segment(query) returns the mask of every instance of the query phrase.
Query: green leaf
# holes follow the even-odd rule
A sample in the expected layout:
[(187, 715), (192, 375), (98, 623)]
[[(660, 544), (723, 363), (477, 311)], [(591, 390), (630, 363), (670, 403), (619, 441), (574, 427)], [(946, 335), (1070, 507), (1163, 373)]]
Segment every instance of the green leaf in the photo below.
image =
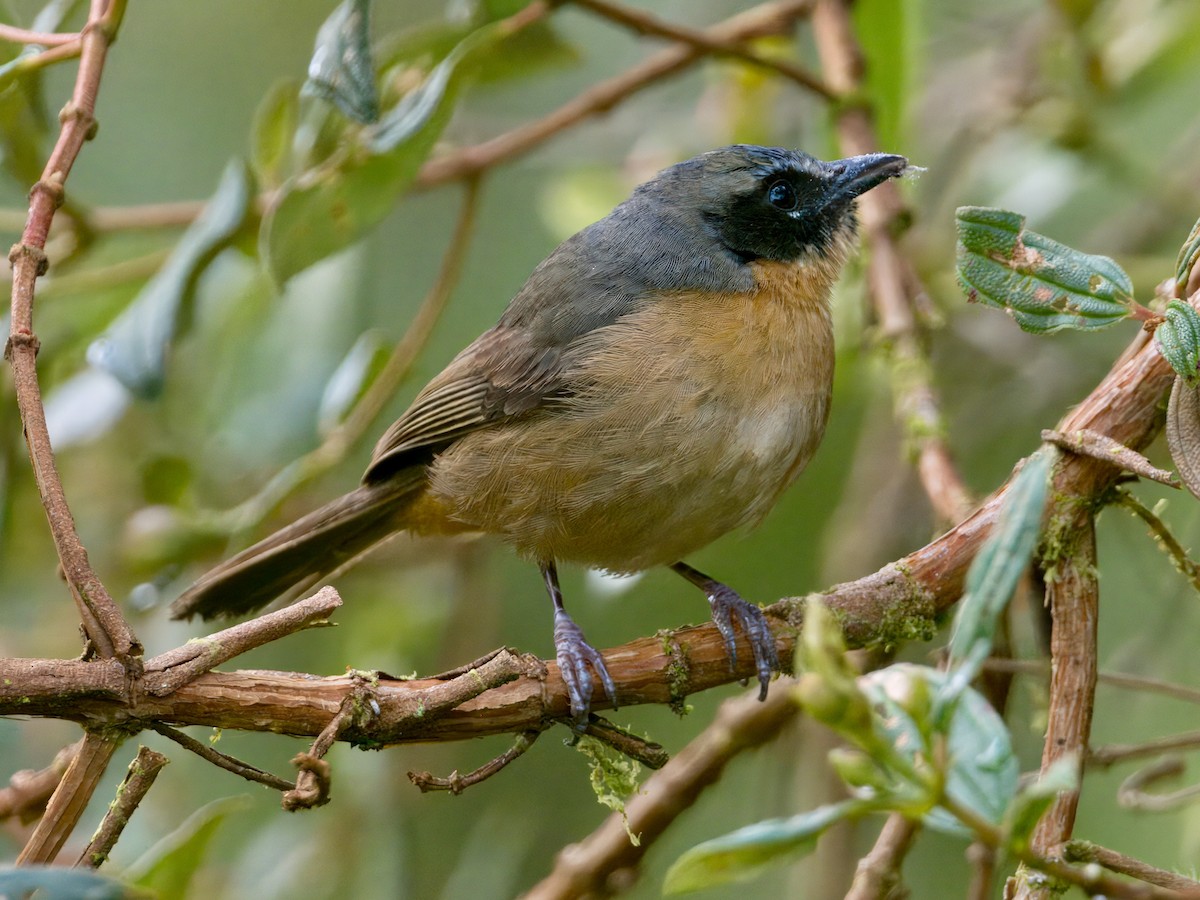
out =
[(318, 432), (325, 436), (342, 422), (381, 371), (390, 355), (390, 349), (378, 331), (368, 331), (361, 335), (327, 381), (318, 409)]
[(938, 698), (945, 703), (973, 680), (991, 651), (997, 623), (1030, 559), (1038, 540), (1050, 473), (1058, 454), (1053, 448), (1043, 447), (1026, 461), (1008, 489), (995, 526), (977, 554), (968, 573), (963, 597), (959, 604), (949, 648), (949, 669), (952, 674), (947, 691)]
[(685, 852), (670, 868), (665, 877), (664, 894), (676, 894), (697, 890), (737, 880), (744, 880), (754, 877), (770, 864), (790, 862), (813, 851), (819, 838), (829, 827), (845, 819), (860, 816), (872, 808), (870, 803), (852, 799), (821, 807), (789, 818), (766, 820), (703, 843)]
[(1128, 317), (1133, 309), (1132, 285), (1126, 273), (1110, 258), (1082, 253), (1034, 232), (1025, 230), (1025, 218), (1016, 213), (983, 207), (959, 207), (956, 217), (958, 236), (956, 277), (968, 299), (1007, 310), (1023, 330), (1043, 334), (1067, 328), (1088, 330), (1106, 327)]
[(1186, 288), (1187, 283), (1197, 260), (1200, 256), (1200, 220), (1199, 218), (1192, 228), (1187, 239), (1181, 247), (1177, 260), (1177, 267), (1175, 275), (1176, 292), (1181, 295)]
[(910, 664), (897, 664), (859, 678), (864, 690), (872, 701), (880, 730), (890, 743), (892, 752), (907, 763), (895, 773), (902, 778), (909, 770), (921, 779), (909, 778), (910, 790), (890, 796), (880, 792), (878, 803), (911, 814), (923, 814), (925, 823), (936, 830), (963, 835), (970, 834), (947, 810), (933, 807), (939, 798), (920, 795), (923, 784), (936, 786), (931, 768), (936, 755), (932, 753), (933, 734), (945, 739), (945, 770), (940, 774), (946, 796), (992, 824), (999, 824), (1017, 787), (1019, 771), (1010, 736), (1002, 719), (978, 692), (970, 688), (961, 691), (939, 716), (925, 698), (942, 696), (949, 684), (949, 675), (929, 668)]
[(220, 251), (231, 243), (246, 220), (254, 190), (252, 178), (244, 163), (235, 160), (228, 165), (217, 189), (202, 213), (186, 231), (163, 266), (101, 337), (90, 345), (86, 356), (92, 365), (113, 375), (133, 394), (148, 399), (156, 398), (163, 388), (168, 353), (172, 344), (190, 323), (190, 305), (199, 277)]
[(188, 897), (188, 889), (203, 861), (208, 847), (219, 826), (226, 817), (246, 810), (251, 804), (250, 796), (244, 794), (220, 798), (208, 803), (190, 815), (175, 829), (157, 842), (124, 871), (126, 878), (137, 885), (154, 891), (161, 897)]
[(390, 212), (398, 196), (409, 186), (448, 120), (462, 88), (474, 70), (474, 55), (506, 32), (490, 25), (469, 35), (429, 75), (419, 87), (406, 96), (375, 125), (359, 133), (356, 146), (347, 149), (336, 162), (298, 176), (284, 186), (277, 201), (265, 216), (260, 234), (260, 252), (277, 284), (281, 285), (308, 266), (354, 243)]
[(36, 890), (38, 900), (143, 900), (154, 896), (88, 869), (57, 866), (23, 865), (19, 867), (0, 867), (0, 897), (9, 898), (23, 897)]
[(370, 44), (370, 0), (344, 0), (319, 28), (303, 92), (325, 99), (332, 103), (348, 117), (363, 124), (378, 121), (380, 111)]
[(1171, 300), (1166, 309), (1165, 320), (1155, 328), (1154, 336), (1161, 353), (1180, 377), (1190, 386), (1196, 386), (1200, 379), (1200, 316), (1192, 306), (1180, 300)]
[(251, 163), (259, 183), (263, 189), (274, 189), (281, 185), (290, 174), (292, 143), (299, 119), (299, 96), (300, 88), (297, 82), (289, 79), (277, 82), (268, 91), (256, 110), (252, 127), (251, 144)]
[(1020, 854), (1027, 849), (1037, 823), (1059, 794), (1077, 789), (1079, 784), (1079, 758), (1071, 753), (1057, 760), (1034, 782), (1023, 788), (1012, 800), (1004, 817), (1004, 830), (1007, 837), (1007, 846), (1012, 853)]

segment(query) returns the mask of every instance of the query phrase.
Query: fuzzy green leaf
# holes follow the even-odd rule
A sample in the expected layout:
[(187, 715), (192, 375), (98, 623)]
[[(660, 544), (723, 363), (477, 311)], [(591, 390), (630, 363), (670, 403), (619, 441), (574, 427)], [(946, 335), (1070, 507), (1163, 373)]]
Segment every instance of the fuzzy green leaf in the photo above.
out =
[(135, 395), (148, 399), (156, 398), (162, 390), (169, 351), (176, 338), (185, 331), (190, 321), (190, 303), (201, 274), (217, 255), (234, 240), (246, 220), (254, 190), (252, 178), (244, 163), (237, 159), (228, 165), (217, 189), (202, 213), (186, 231), (163, 266), (121, 314), (88, 349), (87, 358), (92, 365), (111, 374)]
[(139, 886), (154, 891), (161, 897), (183, 897), (189, 895), (189, 887), (199, 871), (217, 829), (226, 817), (243, 812), (251, 806), (251, 798), (244, 794), (219, 798), (206, 804), (186, 818), (181, 824), (154, 844), (125, 870), (125, 878)]
[(959, 285), (970, 301), (976, 301), (1008, 311), (1024, 331), (1042, 334), (1068, 328), (1086, 330), (1106, 327), (1128, 317), (1133, 307), (1133, 285), (1125, 272), (1110, 258), (1086, 254), (1026, 229), (1024, 217), (1016, 213), (983, 207), (959, 207), (956, 217), (958, 237), (956, 274)]
[(1079, 782), (1079, 758), (1072, 754), (1058, 759), (1038, 779), (1021, 790), (1013, 799), (1005, 815), (1004, 828), (1011, 852), (1020, 853), (1027, 849), (1034, 830), (1040, 818), (1061, 793), (1077, 789)]
[(332, 103), (348, 117), (362, 123), (372, 123), (378, 120), (380, 113), (370, 41), (370, 0), (344, 0), (324, 22), (318, 32), (303, 92), (320, 97)]
[(1155, 330), (1154, 337), (1162, 354), (1179, 376), (1185, 380), (1189, 386), (1195, 386), (1200, 380), (1200, 316), (1192, 306), (1180, 300), (1171, 300), (1167, 307), (1165, 321), (1161, 322)]
[(293, 138), (299, 119), (299, 85), (291, 79), (277, 82), (268, 91), (256, 110), (252, 127), (251, 142), (251, 163), (262, 188), (273, 189), (282, 184), (290, 173), (290, 164)]
[(849, 800), (824, 806), (793, 817), (762, 821), (701, 844), (685, 852), (666, 872), (663, 891), (667, 894), (677, 894), (701, 889), (737, 880), (745, 880), (757, 876), (767, 865), (792, 861), (813, 851), (820, 836), (831, 826), (844, 819), (862, 815), (872, 807), (861, 800)]

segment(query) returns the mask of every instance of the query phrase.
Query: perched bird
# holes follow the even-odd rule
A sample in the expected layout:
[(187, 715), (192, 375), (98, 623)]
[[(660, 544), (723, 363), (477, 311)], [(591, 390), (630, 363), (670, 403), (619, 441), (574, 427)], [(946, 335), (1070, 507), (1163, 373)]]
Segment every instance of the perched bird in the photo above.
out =
[(309, 586), (394, 533), (443, 534), (473, 531), (498, 535), (539, 566), (554, 605), (556, 654), (576, 722), (586, 721), (596, 676), (615, 706), (617, 692), (603, 660), (565, 610), (555, 564), (564, 560), (620, 574), (666, 564), (706, 593), (733, 667), (736, 623), (750, 639), (763, 698), (779, 662), (770, 630), (761, 609), (681, 560), (725, 533), (761, 520), (809, 461), (822, 438), (829, 410), (834, 358), (828, 295), (855, 241), (855, 198), (908, 168), (904, 157), (877, 153), (829, 162), (786, 149), (735, 144), (673, 165), (634, 190), (611, 214), (563, 242), (535, 270), (496, 323), (453, 359), (381, 438), (359, 487), (218, 565), (183, 593), (171, 607), (174, 618), (246, 613), (299, 586)]

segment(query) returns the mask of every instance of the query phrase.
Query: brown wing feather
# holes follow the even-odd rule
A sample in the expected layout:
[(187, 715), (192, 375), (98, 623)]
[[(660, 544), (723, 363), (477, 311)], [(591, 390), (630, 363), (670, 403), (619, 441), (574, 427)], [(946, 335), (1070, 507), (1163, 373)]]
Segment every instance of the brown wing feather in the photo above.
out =
[(379, 482), (414, 461), (412, 457), (435, 452), (455, 439), (474, 430), (530, 412), (562, 393), (565, 348), (538, 346), (525, 330), (497, 327), (486, 332), (461, 353), (422, 390), (405, 413), (388, 429), (376, 445), (363, 482)]

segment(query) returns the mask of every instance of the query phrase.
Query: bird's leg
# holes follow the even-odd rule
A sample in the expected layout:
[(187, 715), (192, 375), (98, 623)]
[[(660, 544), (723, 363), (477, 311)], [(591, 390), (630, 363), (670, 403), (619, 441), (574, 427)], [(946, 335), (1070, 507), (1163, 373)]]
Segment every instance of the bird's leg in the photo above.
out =
[(731, 670), (736, 668), (737, 655), (734, 628), (734, 621), (741, 625), (753, 650), (758, 679), (761, 685), (760, 700), (766, 699), (770, 678), (780, 667), (773, 634), (761, 608), (744, 600), (732, 589), (682, 562), (671, 565), (671, 569), (705, 592), (709, 600), (713, 621), (722, 637), (729, 657)]
[(615, 709), (617, 705), (615, 685), (607, 670), (602, 655), (587, 642), (581, 630), (565, 610), (555, 564), (552, 560), (538, 564), (555, 609), (554, 639), (557, 661), (568, 692), (571, 712), (577, 729), (582, 730), (588, 722), (593, 683), (589, 665), (599, 678), (607, 696)]

